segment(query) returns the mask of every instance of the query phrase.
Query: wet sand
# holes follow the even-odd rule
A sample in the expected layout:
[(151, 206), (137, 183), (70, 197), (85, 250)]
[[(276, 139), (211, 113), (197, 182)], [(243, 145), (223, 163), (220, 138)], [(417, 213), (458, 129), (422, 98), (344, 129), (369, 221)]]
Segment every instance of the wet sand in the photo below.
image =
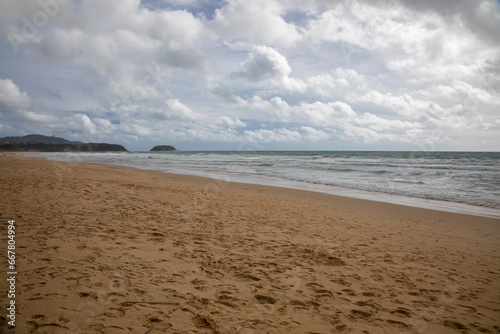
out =
[[(7, 249), (7, 221), (16, 220), (16, 333), (500, 333), (500, 220), (428, 210), (291, 189), (228, 182), (198, 177), (104, 165), (47, 161), (10, 155), (0, 155), (0, 189), (1, 247)], [(0, 262), (4, 278), (0, 280), (2, 310), (0, 331), (10, 332), (6, 317), (8, 303), (7, 258), (3, 255)]]

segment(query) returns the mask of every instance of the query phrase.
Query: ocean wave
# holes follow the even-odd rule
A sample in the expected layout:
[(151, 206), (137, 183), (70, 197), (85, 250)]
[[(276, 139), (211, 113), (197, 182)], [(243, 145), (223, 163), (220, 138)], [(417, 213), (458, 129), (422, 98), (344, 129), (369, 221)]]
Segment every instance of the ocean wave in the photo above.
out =
[(496, 208), (500, 207), (500, 153), (474, 152), (306, 152), (233, 152), (177, 152), (173, 154), (160, 154), (149, 152), (103, 153), (54, 153), (38, 154), (49, 159), (55, 160), (110, 163), (168, 170), (179, 170), (204, 172), (209, 171), (223, 175), (243, 175), (274, 179), (291, 180), (312, 184), (332, 186), (406, 196), (441, 200)]

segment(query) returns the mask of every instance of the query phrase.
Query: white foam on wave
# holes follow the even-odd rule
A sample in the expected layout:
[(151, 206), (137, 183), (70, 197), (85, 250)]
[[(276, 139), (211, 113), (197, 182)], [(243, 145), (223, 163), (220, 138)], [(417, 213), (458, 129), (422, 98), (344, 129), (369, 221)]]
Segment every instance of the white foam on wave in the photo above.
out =
[[(495, 195), (498, 191), (499, 185), (494, 182), (498, 160), (479, 164), (469, 165), (469, 160), (455, 159), (456, 164), (465, 163), (454, 167), (450, 159), (447, 164), (443, 165), (443, 160), (418, 158), (413, 160), (403, 159), (393, 152), (391, 158), (372, 156), (367, 153), (352, 152), (352, 157), (347, 153), (341, 153), (340, 157), (328, 156), (315, 156), (313, 152), (302, 152), (302, 155), (292, 155), (288, 152), (259, 153), (237, 152), (193, 152), (168, 154), (152, 152), (114, 152), (98, 153), (81, 152), (77, 153), (26, 153), (27, 156), (36, 156), (52, 160), (83, 162), (99, 162), (108, 164), (121, 165), (153, 170), (161, 170), (173, 173), (204, 176), (226, 181), (260, 184), (306, 190), (430, 209), (497, 218), (500, 218), (500, 209), (486, 206), (499, 201)], [(467, 183), (467, 178), (487, 176), (487, 182), (475, 183), (477, 189)], [(485, 183), (492, 189), (486, 190)], [(483, 168), (487, 174), (483, 174)]]

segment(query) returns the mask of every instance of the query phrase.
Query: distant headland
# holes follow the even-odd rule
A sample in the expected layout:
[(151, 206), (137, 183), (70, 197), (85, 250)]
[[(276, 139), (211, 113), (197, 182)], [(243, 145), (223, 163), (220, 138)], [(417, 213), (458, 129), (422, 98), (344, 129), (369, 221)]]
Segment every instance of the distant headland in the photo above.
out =
[(0, 151), (19, 152), (106, 152), (110, 151), (127, 152), (127, 150), (122, 145), (103, 143), (85, 143), (77, 141), (69, 141), (63, 138), (52, 136), (47, 136), (35, 134), (18, 137), (6, 137), (0, 138)]
[(158, 145), (154, 147), (149, 151), (176, 151), (178, 150), (174, 147), (170, 145)]

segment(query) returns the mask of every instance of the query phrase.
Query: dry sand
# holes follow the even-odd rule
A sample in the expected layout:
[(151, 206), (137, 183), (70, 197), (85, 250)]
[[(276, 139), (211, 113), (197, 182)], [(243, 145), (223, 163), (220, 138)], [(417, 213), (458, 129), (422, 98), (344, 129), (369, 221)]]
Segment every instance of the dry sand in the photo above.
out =
[(2, 309), (0, 331), (9, 332), (5, 322), (8, 290), (6, 279), (7, 220), (16, 219), (17, 262), (16, 303), (16, 333), (389, 333), (500, 333), (500, 220), (427, 210), (303, 191), (219, 181), (209, 179), (95, 164), (53, 162), (3, 154), (0, 158), (0, 217), (2, 221), (0, 245), (4, 249), (0, 264), (3, 277), (0, 281)]

